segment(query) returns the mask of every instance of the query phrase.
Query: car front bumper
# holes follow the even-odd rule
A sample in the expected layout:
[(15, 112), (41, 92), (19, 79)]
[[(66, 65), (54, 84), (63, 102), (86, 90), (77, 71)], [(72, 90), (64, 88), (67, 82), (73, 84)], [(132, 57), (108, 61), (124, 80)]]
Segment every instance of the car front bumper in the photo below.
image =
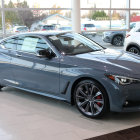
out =
[(107, 36), (103, 35), (102, 37), (103, 41), (107, 43), (111, 43), (112, 39), (111, 41), (112, 38), (109, 36)]
[(129, 85), (125, 87), (124, 88), (122, 91), (123, 96), (122, 103), (123, 103), (122, 106), (122, 112), (129, 112), (140, 111), (140, 82), (139, 84), (135, 84)]
[(110, 80), (106, 80), (111, 84), (104, 85), (108, 87), (106, 87), (109, 98), (110, 106), (110, 110), (116, 112), (133, 112), (140, 111), (140, 83), (127, 85), (125, 86), (119, 85), (109, 79)]

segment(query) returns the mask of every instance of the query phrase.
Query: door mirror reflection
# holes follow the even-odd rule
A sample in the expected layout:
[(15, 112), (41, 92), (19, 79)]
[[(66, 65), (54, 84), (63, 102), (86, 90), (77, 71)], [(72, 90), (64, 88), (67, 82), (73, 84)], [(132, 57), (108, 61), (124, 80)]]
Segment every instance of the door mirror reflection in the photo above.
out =
[(51, 50), (41, 49), (43, 50), (38, 50), (36, 54), (37, 54), (38, 57), (42, 58), (46, 58), (50, 59), (55, 56), (53, 52)]

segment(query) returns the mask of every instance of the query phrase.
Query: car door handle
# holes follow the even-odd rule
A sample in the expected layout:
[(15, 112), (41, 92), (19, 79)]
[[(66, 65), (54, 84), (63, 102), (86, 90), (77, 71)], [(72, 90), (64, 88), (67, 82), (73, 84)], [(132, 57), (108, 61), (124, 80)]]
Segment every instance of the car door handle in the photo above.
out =
[(17, 53), (15, 54), (17, 57), (21, 57), (22, 55)]

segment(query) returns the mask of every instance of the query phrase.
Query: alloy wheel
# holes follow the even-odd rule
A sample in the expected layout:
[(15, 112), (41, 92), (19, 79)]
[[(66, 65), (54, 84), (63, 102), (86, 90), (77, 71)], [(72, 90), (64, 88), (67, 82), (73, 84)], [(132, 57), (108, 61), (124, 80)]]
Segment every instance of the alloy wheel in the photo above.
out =
[(118, 46), (122, 46), (123, 44), (123, 37), (119, 36), (115, 36), (117, 37), (114, 37), (113, 41), (113, 45)]
[(91, 117), (96, 116), (102, 112), (104, 105), (104, 98), (103, 94), (99, 89), (97, 86), (92, 83), (84, 83), (79, 86), (78, 87), (76, 91), (76, 103), (79, 109), (84, 115), (91, 116)]
[(135, 47), (131, 47), (129, 50), (129, 52), (140, 55), (140, 50), (139, 49)]

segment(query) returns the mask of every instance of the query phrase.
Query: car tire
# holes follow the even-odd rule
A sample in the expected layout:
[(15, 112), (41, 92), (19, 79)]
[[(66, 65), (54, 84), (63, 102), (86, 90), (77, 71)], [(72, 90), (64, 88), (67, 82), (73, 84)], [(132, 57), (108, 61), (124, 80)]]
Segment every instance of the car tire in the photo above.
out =
[(1, 86), (0, 84), (0, 92), (4, 86)]
[(140, 50), (137, 46), (133, 46), (131, 47), (126, 51), (128, 51), (135, 54), (140, 55)]
[(74, 99), (76, 106), (81, 113), (85, 116), (91, 118), (99, 118), (105, 115), (109, 110), (109, 103), (108, 96), (106, 92), (102, 86), (96, 82), (92, 80), (84, 80), (80, 82), (79, 82), (75, 88), (74, 93)]
[(124, 42), (124, 40), (123, 36), (119, 35), (115, 36), (112, 40), (112, 45), (117, 46), (122, 46)]

